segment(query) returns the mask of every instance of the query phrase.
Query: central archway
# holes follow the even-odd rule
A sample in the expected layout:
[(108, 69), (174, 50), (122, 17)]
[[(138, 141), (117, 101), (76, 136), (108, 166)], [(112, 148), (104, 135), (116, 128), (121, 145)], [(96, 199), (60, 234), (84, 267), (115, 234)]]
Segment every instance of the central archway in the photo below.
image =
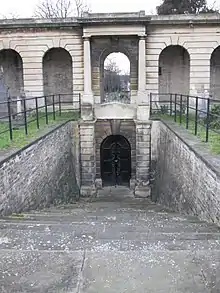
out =
[(120, 185), (129, 186), (131, 175), (131, 149), (130, 144), (124, 136), (120, 135), (111, 135), (106, 138), (103, 141), (100, 148), (100, 155), (101, 175), (103, 186), (109, 186)]
[(117, 101), (125, 103), (130, 103), (130, 68), (131, 66), (130, 61), (127, 55), (119, 51), (113, 52), (108, 55), (102, 59), (100, 71), (101, 73), (100, 86), (101, 94), (101, 98), (102, 102), (108, 102)]

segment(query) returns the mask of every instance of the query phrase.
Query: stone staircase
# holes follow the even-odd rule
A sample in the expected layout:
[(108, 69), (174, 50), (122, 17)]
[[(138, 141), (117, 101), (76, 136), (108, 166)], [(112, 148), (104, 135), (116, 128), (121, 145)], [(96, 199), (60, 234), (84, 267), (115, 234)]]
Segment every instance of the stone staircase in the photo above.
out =
[(0, 219), (0, 293), (46, 292), (50, 293), (54, 292), (109, 293), (119, 293), (132, 292), (145, 293), (149, 292), (186, 293), (220, 292), (220, 228), (200, 221), (196, 217), (181, 215), (149, 201), (145, 199), (135, 199), (121, 189), (110, 189), (108, 195), (106, 190), (99, 193), (98, 197), (88, 201), (80, 201), (74, 204), (66, 206), (52, 207), (48, 209), (16, 215)]

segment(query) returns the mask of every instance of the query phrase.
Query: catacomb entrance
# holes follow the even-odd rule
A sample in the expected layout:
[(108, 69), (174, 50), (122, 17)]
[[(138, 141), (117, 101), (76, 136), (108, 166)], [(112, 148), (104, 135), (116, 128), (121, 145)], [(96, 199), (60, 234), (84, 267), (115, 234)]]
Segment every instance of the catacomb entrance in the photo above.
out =
[(120, 185), (128, 186), (131, 176), (131, 149), (130, 144), (124, 136), (120, 135), (110, 135), (102, 142), (100, 151), (101, 167), (101, 175), (103, 186), (107, 186)]

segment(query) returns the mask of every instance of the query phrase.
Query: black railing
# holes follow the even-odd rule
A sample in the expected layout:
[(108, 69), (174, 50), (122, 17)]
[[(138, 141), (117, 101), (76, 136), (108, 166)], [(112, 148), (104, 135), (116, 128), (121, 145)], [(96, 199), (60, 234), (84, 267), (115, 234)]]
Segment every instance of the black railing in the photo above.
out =
[(53, 121), (60, 120), (64, 120), (79, 119), (81, 115), (81, 99), (80, 94), (58, 94), (56, 95), (52, 95), (30, 98), (16, 98), (18, 99), (7, 98), (7, 101), (0, 102), (0, 141), (9, 137), (10, 141), (13, 141), (15, 133), (20, 135), (22, 131), (22, 133), (26, 135), (31, 134), (32, 128), (40, 129), (43, 124), (49, 125)]
[(185, 129), (190, 129), (195, 135), (201, 134), (200, 135), (205, 142), (208, 142), (209, 140), (210, 133), (220, 139), (220, 101), (211, 98), (203, 97), (192, 96), (179, 94), (160, 94), (150, 93), (150, 115), (151, 119), (157, 119), (161, 117), (172, 118), (176, 122), (182, 125), (185, 125)]

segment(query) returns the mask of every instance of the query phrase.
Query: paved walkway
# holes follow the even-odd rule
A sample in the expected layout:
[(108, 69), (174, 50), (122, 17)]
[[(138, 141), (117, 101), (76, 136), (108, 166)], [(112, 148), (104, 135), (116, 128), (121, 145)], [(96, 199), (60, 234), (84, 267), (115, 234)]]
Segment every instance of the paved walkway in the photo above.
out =
[[(17, 292), (60, 293), (65, 292), (72, 293), (134, 293), (163, 293), (187, 293), (220, 292), (220, 281), (220, 229), (212, 225), (199, 221), (194, 217), (185, 216), (170, 212), (164, 208), (148, 201), (123, 197), (123, 192), (114, 192), (112, 188), (110, 195), (94, 199), (93, 202), (81, 202), (68, 206), (53, 208), (38, 212), (29, 213), (15, 217), (0, 219), (0, 293), (7, 293)], [(211, 290), (211, 286), (216, 288)]]

